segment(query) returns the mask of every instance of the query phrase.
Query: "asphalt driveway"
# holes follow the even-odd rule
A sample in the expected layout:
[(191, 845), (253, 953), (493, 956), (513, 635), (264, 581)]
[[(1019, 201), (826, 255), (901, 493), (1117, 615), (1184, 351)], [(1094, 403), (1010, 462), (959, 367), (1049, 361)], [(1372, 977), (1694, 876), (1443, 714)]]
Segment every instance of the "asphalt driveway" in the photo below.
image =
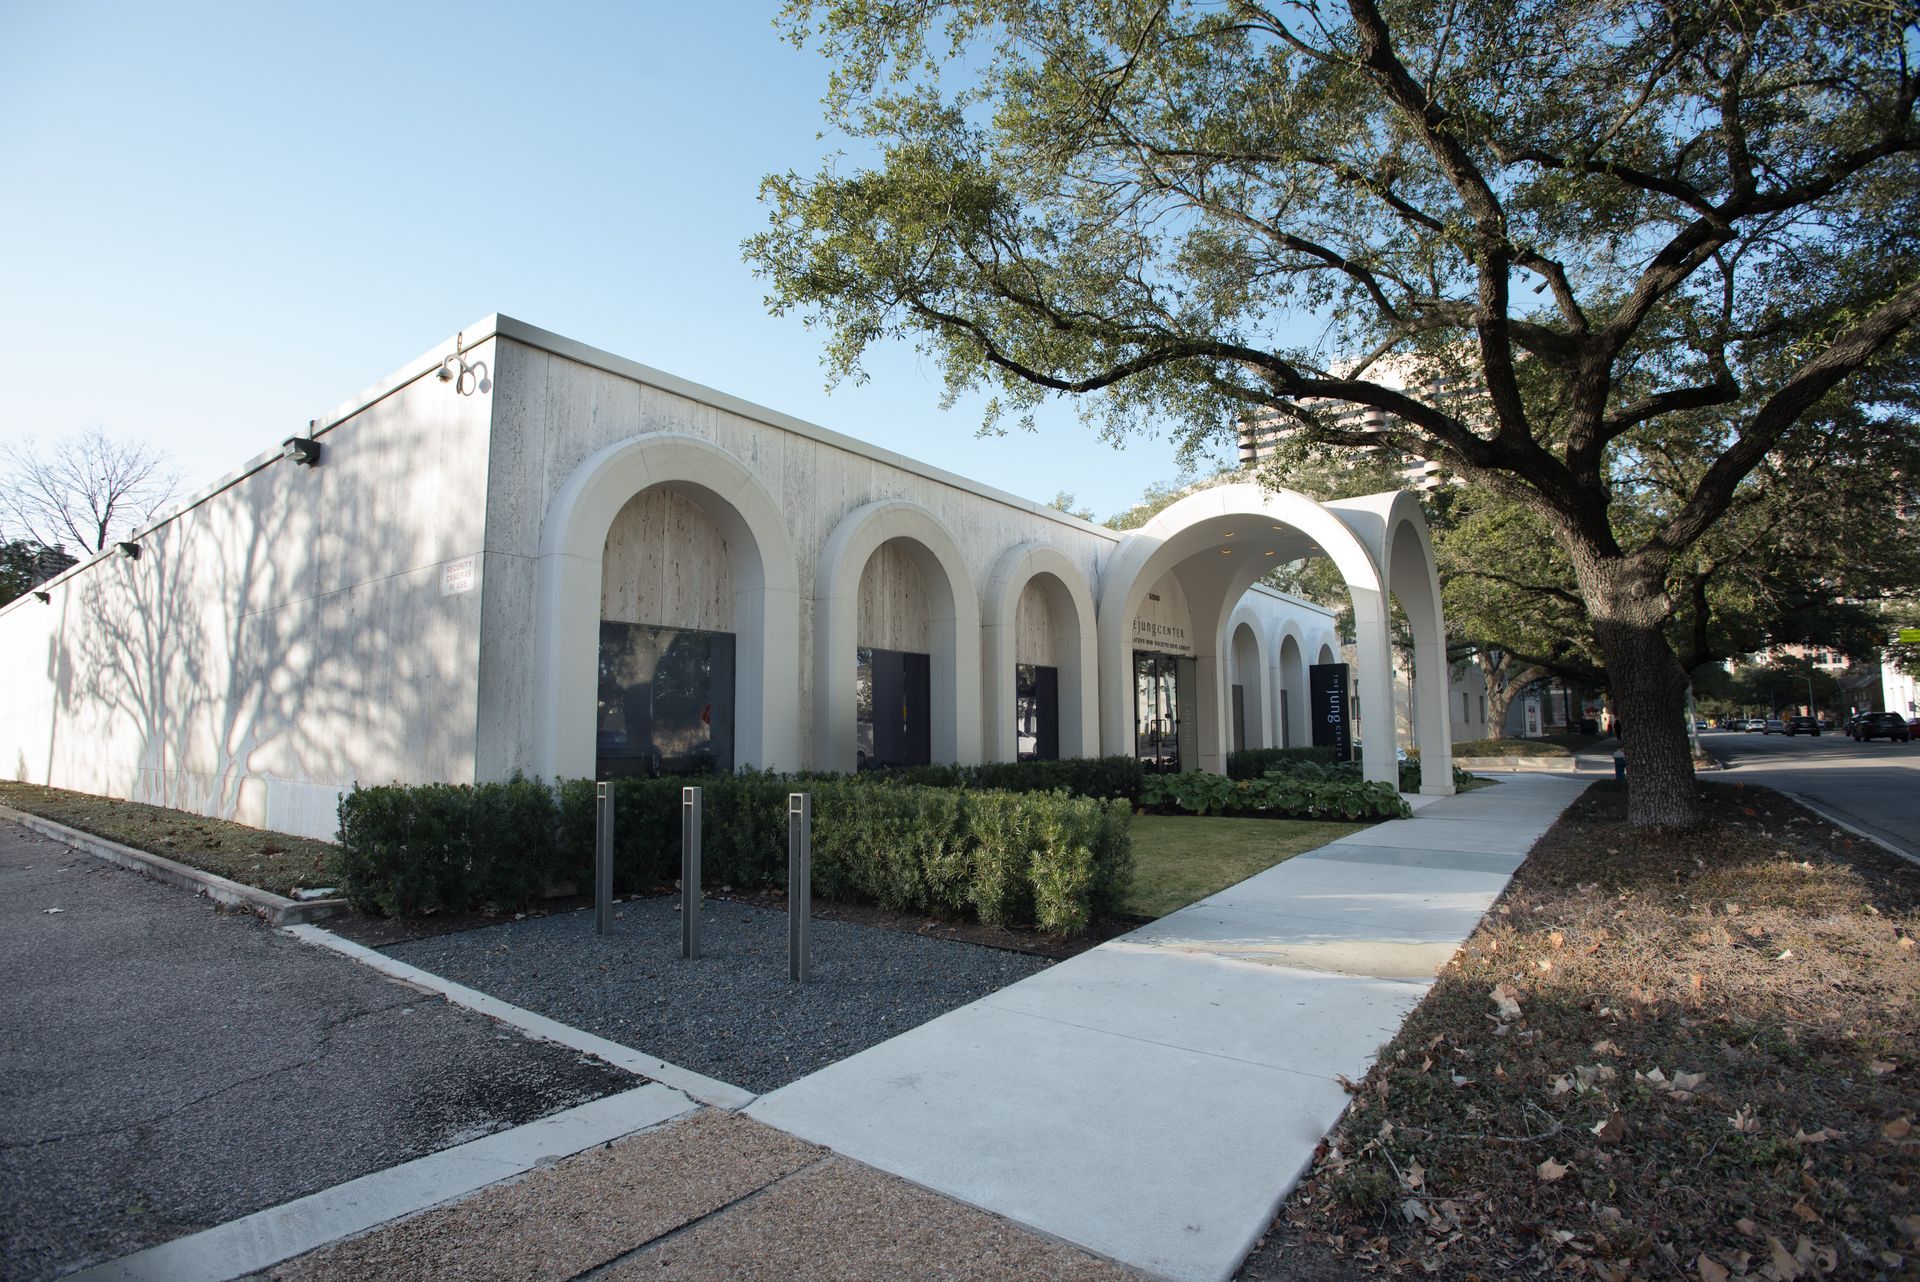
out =
[(250, 916), (216, 911), (207, 900), (152, 882), (9, 823), (0, 822), (0, 1123), (0, 1276), (25, 1281), (58, 1276), (636, 1085), (626, 1072), (507, 1029), (276, 931)]

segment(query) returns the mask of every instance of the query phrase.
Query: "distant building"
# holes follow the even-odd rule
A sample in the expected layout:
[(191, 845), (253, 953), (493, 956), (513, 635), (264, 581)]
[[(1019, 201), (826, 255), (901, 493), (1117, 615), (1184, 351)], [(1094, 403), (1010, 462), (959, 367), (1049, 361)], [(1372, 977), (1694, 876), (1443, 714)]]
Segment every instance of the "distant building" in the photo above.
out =
[[(1364, 376), (1371, 381), (1432, 403), (1456, 399), (1469, 388), (1455, 377), (1421, 371), (1411, 358), (1389, 356), (1369, 366)], [(1239, 431), (1239, 461), (1243, 468), (1256, 466), (1274, 457), (1282, 445), (1302, 430), (1302, 424), (1276, 410), (1246, 419)], [(1378, 407), (1318, 400), (1303, 402), (1303, 407), (1324, 415), (1330, 425), (1350, 430), (1383, 431), (1393, 424), (1393, 416)], [(1390, 456), (1405, 487), (1429, 493), (1442, 483), (1444, 472), (1439, 464), (1404, 452), (1381, 450), (1376, 456)], [(1355, 361), (1335, 364), (1332, 372), (1343, 377), (1355, 367)]]

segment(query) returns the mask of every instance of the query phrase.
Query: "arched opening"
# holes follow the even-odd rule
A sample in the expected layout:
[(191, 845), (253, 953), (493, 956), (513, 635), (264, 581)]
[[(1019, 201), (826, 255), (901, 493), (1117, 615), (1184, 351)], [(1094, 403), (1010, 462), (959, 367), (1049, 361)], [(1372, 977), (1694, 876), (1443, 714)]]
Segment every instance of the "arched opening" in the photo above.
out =
[(617, 513), (607, 533), (602, 560), (596, 721), (596, 777), (602, 779), (637, 775), (731, 773), (736, 765), (736, 642), (732, 560), (725, 535), (695, 497), (668, 483), (639, 492)]
[(1276, 746), (1269, 720), (1271, 701), (1268, 691), (1269, 670), (1264, 639), (1254, 614), (1243, 606), (1234, 613), (1230, 645), (1230, 743), (1232, 751)]
[[(1381, 584), (1401, 610), (1415, 642), (1411, 682), (1410, 736), (1420, 750), (1422, 794), (1449, 795), (1454, 791), (1451, 773), (1451, 732), (1446, 705), (1450, 682), (1445, 642), (1445, 629), (1435, 562), (1425, 519), (1415, 495), (1401, 492), (1338, 501), (1327, 506), (1367, 546), (1381, 569)], [(1375, 705), (1387, 709), (1383, 724), (1394, 727), (1389, 684), (1386, 698)], [(1390, 739), (1391, 735), (1374, 735), (1369, 738)]]
[[(1102, 746), (1106, 752), (1127, 752), (1126, 727), (1134, 725), (1140, 675), (1129, 657), (1136, 617), (1152, 586), (1169, 576), (1179, 584), (1189, 607), (1197, 749), (1182, 768), (1223, 771), (1231, 733), (1230, 620), (1243, 595), (1274, 565), (1313, 556), (1328, 556), (1339, 570), (1352, 597), (1357, 630), (1360, 684), (1371, 700), (1375, 683), (1390, 691), (1384, 592), (1375, 556), (1333, 510), (1296, 493), (1267, 490), (1255, 484), (1235, 484), (1200, 491), (1172, 505), (1126, 539), (1103, 572), (1100, 613)], [(1364, 774), (1370, 779), (1392, 781), (1396, 775), (1390, 738), (1365, 744)], [(1383, 693), (1376, 703), (1389, 707), (1391, 697)]]
[[(543, 526), (540, 554), (534, 568), (536, 589), (533, 769), (549, 778), (586, 777), (599, 772), (603, 715), (601, 646), (603, 617), (628, 628), (732, 634), (731, 756), (734, 767), (796, 768), (799, 764), (797, 688), (798, 578), (789, 536), (772, 498), (743, 464), (706, 439), (661, 432), (610, 445), (580, 463), (554, 497)], [(715, 676), (713, 648), (655, 633), (614, 660), (615, 677), (635, 684), (645, 663), (648, 687), (662, 680), (727, 684), (724, 670)], [(621, 737), (660, 719), (661, 707), (651, 687), (641, 695), (614, 691)], [(713, 753), (710, 701), (683, 687), (668, 699), (667, 721), (705, 714), (706, 753)], [(691, 749), (700, 737), (691, 732), (672, 745)]]
[(1078, 566), (1056, 548), (1031, 542), (1008, 550), (996, 567), (987, 591), (982, 637), (985, 700), (984, 751), (993, 760), (1090, 756), (1098, 752), (1096, 663), (1097, 649), (1092, 595)]
[(955, 542), (928, 510), (905, 501), (885, 500), (863, 506), (844, 519), (827, 541), (816, 577), (814, 704), (812, 762), (817, 769), (851, 771), (865, 765), (976, 761), (979, 755), (980, 619), (977, 597)]
[(1297, 630), (1290, 628), (1283, 633), (1279, 647), (1276, 716), (1281, 732), (1280, 746), (1289, 747), (1303, 746), (1309, 743), (1307, 687), (1307, 662)]

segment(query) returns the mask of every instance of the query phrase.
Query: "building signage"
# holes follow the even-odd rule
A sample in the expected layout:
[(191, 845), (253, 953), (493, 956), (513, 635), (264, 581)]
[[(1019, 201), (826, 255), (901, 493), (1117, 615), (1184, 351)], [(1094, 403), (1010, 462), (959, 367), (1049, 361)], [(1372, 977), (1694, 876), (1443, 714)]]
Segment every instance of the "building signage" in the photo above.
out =
[(1351, 714), (1349, 692), (1349, 665), (1342, 663), (1311, 665), (1309, 671), (1312, 740), (1313, 746), (1332, 746), (1335, 762), (1347, 762), (1352, 758)]
[(1903, 627), (1898, 630), (1896, 639), (1899, 644), (1920, 644), (1920, 628)]
[(441, 596), (448, 596), (470, 592), (477, 584), (477, 556), (470, 555), (444, 564), (442, 568), (441, 585)]
[(1186, 600), (1176, 579), (1169, 575), (1162, 577), (1147, 594), (1132, 622), (1131, 636), (1133, 649), (1192, 657), (1194, 649)]

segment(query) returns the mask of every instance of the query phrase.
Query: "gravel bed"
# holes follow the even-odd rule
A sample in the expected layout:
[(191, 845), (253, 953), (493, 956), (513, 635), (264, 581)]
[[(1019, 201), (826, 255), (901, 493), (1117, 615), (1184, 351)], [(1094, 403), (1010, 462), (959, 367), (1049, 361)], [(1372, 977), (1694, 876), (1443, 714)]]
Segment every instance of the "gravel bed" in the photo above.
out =
[(768, 1092), (1052, 965), (1046, 959), (845, 922), (813, 920), (811, 980), (801, 985), (788, 980), (787, 915), (729, 901), (707, 901), (703, 906), (701, 959), (680, 959), (678, 896), (672, 895), (624, 902), (608, 936), (595, 935), (591, 910), (536, 918), (388, 947), (387, 955), (646, 1053), (757, 1093)]

